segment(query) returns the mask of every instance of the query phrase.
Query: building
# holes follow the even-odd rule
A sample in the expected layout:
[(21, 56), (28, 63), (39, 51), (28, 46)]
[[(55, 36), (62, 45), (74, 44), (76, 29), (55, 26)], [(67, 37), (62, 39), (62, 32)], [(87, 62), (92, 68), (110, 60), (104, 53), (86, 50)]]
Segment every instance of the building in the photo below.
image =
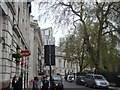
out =
[(31, 25), (30, 23), (31, 27), (30, 32), (30, 38), (29, 36), (30, 40), (30, 47), (31, 53), (30, 60), (29, 64), (30, 62), (29, 66), (30, 64), (29, 71), (29, 78), (30, 80), (33, 79), (34, 76), (38, 76), (41, 72), (42, 73), (43, 70), (42, 65), (42, 55), (43, 45), (43, 41), (40, 28), (38, 24), (37, 20), (33, 20), (34, 17), (31, 15), (31, 20), (30, 18)]
[(47, 27), (49, 28), (41, 29), (42, 35), (42, 36), (44, 39), (44, 45), (55, 45), (55, 37), (53, 37), (53, 32), (52, 27)]
[[(47, 27), (49, 28), (41, 29), (43, 40), (44, 38), (44, 45), (55, 45), (55, 37), (53, 37), (53, 32), (52, 27)], [(44, 59), (44, 54), (43, 52), (43, 57), (44, 69), (44, 73), (48, 75), (49, 75), (50, 72), (49, 67), (50, 66), (45, 66)], [(52, 75), (54, 72), (54, 66), (52, 66)], [(44, 53), (44, 50), (43, 51)]]
[(18, 77), (22, 77), (22, 88), (24, 88), (28, 87), (28, 74), (29, 60), (29, 56), (23, 56), (22, 52), (25, 50), (29, 51), (29, 38), (30, 22), (31, 4), (30, 2), (0, 2), (0, 89), (3, 88), (11, 87), (11, 83), (12, 79), (14, 76), (15, 75)]
[(60, 73), (58, 74), (65, 75), (66, 71), (66, 62), (65, 64), (66, 61), (64, 59), (64, 53), (61, 53), (58, 49), (60, 48), (56, 46), (56, 52), (55, 57), (56, 55), (56, 59), (55, 63), (56, 61), (55, 68), (55, 74)]
[(71, 74), (76, 73), (79, 71), (79, 64), (76, 62), (69, 61), (64, 59), (65, 53), (64, 54), (64, 49), (65, 43), (64, 45), (65, 39), (66, 38), (60, 38), (60, 42), (59, 46), (56, 46), (56, 60), (55, 71), (56, 75), (58, 73), (64, 76), (66, 74), (70, 74), (73, 73)]
[(61, 52), (59, 47), (56, 46), (56, 60), (55, 71), (56, 75), (58, 73), (64, 76), (65, 74), (72, 73), (76, 73), (76, 67), (74, 63), (70, 61), (68, 61), (64, 59), (65, 53)]

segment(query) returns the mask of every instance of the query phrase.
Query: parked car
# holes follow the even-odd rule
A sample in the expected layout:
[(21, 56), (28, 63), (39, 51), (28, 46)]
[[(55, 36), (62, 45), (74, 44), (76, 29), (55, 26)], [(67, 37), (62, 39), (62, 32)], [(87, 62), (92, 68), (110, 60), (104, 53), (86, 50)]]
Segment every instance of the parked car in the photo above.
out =
[(68, 75), (67, 77), (67, 81), (71, 83), (72, 82), (75, 80), (74, 77), (74, 75)]
[(58, 90), (56, 89), (63, 90), (63, 83), (61, 75), (53, 75), (52, 78), (52, 80), (50, 88), (52, 88), (52, 90)]
[(84, 85), (86, 83), (84, 82), (85, 76), (77, 76), (76, 79), (76, 84), (80, 85)]
[(85, 86), (87, 86), (95, 88), (101, 87), (104, 88), (109, 88), (109, 83), (105, 78), (103, 75), (93, 74), (87, 74), (85, 77), (84, 82), (85, 80)]

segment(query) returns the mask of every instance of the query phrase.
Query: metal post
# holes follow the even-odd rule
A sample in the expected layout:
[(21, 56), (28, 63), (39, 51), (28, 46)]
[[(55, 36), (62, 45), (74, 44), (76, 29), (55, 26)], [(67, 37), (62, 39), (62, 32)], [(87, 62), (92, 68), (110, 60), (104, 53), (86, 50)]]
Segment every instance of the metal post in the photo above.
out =
[(50, 87), (51, 85), (51, 44), (50, 40), (51, 42), (50, 37), (49, 35), (49, 41), (48, 39), (49, 45), (49, 68), (50, 80)]
[(51, 85), (51, 45), (49, 43), (49, 62), (50, 74), (50, 87)]

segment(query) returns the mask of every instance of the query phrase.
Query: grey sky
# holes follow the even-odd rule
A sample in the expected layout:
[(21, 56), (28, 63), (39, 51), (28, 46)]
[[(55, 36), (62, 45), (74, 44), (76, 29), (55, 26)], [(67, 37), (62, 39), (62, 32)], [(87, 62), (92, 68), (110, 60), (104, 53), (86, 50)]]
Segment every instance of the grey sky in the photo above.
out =
[[(53, 31), (54, 38), (55, 36), (56, 43), (54, 44), (58, 45), (59, 41), (59, 38), (64, 36), (61, 30), (55, 30), (54, 28), (55, 24), (54, 26), (54, 20), (53, 20), (49, 18), (49, 20), (48, 18), (45, 22), (43, 18), (43, 21), (42, 18), (39, 22), (40, 29), (41, 28), (45, 28), (52, 27), (54, 32)], [(41, 14), (45, 11), (43, 9), (40, 11), (38, 11), (38, 1), (34, 0), (36, 1), (32, 2), (32, 11), (31, 15), (33, 15), (35, 20), (36, 18), (38, 21), (39, 17), (38, 19), (39, 14)], [(51, 17), (53, 16), (48, 16)], [(47, 17), (46, 16), (46, 18), (47, 18)]]

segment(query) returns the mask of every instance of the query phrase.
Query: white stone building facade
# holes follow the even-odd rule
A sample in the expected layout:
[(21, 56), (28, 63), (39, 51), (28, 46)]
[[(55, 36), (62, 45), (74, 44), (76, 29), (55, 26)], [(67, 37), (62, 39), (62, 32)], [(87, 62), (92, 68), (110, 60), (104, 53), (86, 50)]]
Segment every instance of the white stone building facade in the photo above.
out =
[(68, 61), (64, 59), (65, 54), (64, 51), (65, 43), (64, 43), (66, 39), (65, 38), (65, 37), (61, 38), (60, 39), (60, 43), (59, 41), (60, 45), (58, 46), (56, 46), (56, 59), (55, 72), (56, 74), (59, 73), (64, 76), (66, 74), (77, 74), (75, 73), (79, 72), (79, 68), (80, 70), (79, 65), (77, 62)]
[[(30, 18), (31, 6), (30, 2), (0, 2), (0, 39), (1, 37), (0, 46), (0, 89), (3, 88), (7, 88), (11, 87), (11, 83), (12, 79), (14, 76), (15, 74), (18, 77), (22, 77), (22, 88), (24, 88), (28, 87), (28, 72), (29, 56), (20, 58), (19, 60), (14, 58), (13, 59), (13, 54), (17, 52), (17, 51), (21, 52), (23, 50), (29, 50), (29, 36), (30, 22)], [(22, 63), (25, 62), (24, 64)], [(19, 61), (16, 61), (17, 60)]]
[(38, 76), (42, 71), (43, 70), (42, 65), (42, 56), (43, 44), (43, 40), (40, 27), (39, 26), (37, 20), (32, 19), (34, 18), (31, 14), (31, 20), (30, 18), (31, 25), (30, 23), (31, 27), (30, 32), (30, 38), (29, 36), (30, 40), (30, 49), (31, 53), (29, 65), (30, 65), (29, 70), (29, 78), (30, 80), (33, 79), (34, 76)]
[(56, 48), (60, 48), (58, 47), (55, 48), (57, 49), (56, 52), (56, 61), (55, 70), (55, 74), (59, 73), (60, 74), (64, 76), (66, 74), (73, 74), (74, 72), (74, 74), (78, 72), (79, 71), (78, 68), (79, 68), (78, 64), (70, 61), (65, 60), (64, 57), (65, 53), (58, 51), (60, 50)]

